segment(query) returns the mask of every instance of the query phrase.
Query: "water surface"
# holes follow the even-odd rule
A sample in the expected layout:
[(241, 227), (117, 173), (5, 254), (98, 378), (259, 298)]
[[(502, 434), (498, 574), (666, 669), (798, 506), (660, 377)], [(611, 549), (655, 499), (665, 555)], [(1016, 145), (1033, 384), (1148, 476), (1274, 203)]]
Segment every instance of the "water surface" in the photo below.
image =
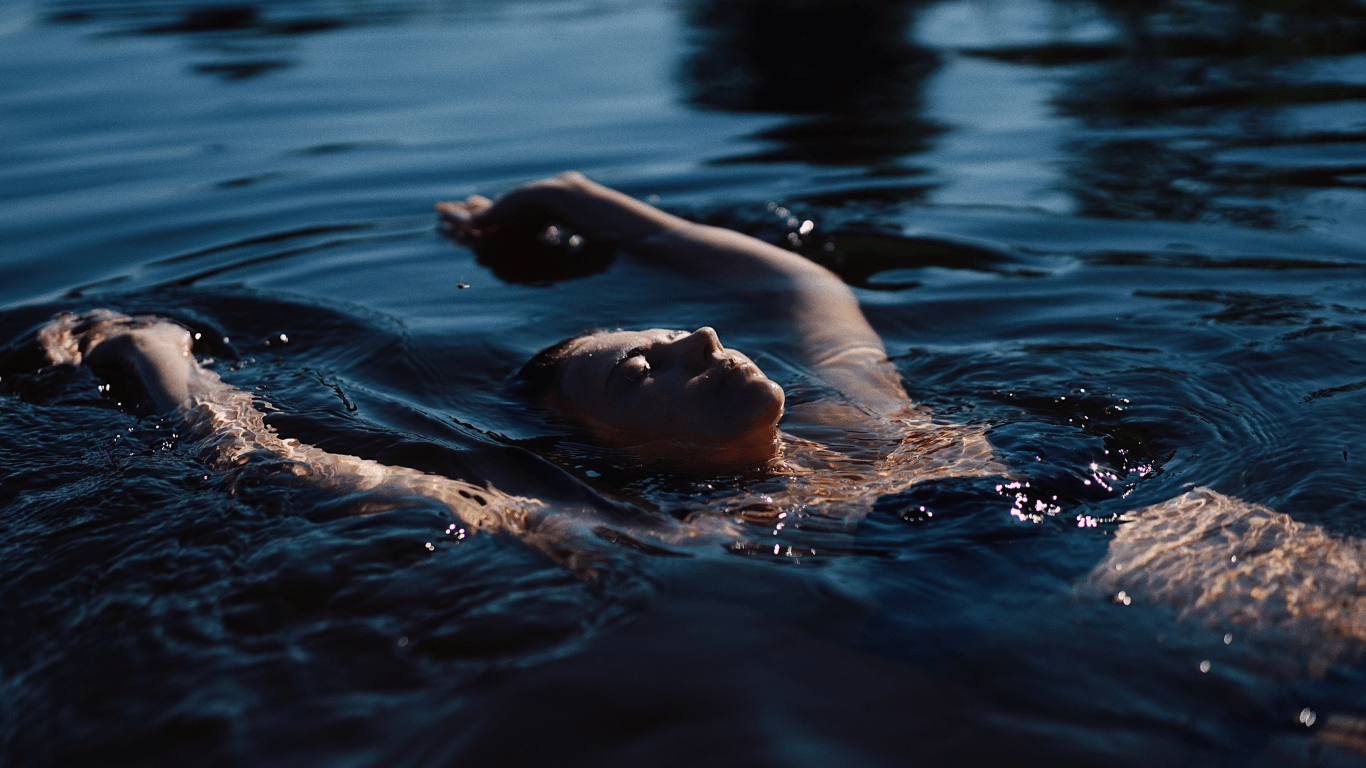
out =
[(659, 555), (607, 543), (588, 574), (504, 536), (451, 536), (447, 511), (419, 503), (355, 518), (363, 504), (265, 475), (244, 483), (205, 468), (170, 424), (119, 406), (86, 370), (4, 371), (0, 401), (0, 762), (18, 765), (479, 765), (552, 759), (571, 764), (932, 764), (984, 760), (1060, 764), (1349, 764), (1362, 754), (1330, 739), (1366, 713), (1358, 651), (1326, 653), (1321, 637), (1280, 635), (1086, 587), (1124, 513), (1201, 486), (1275, 509), (1339, 537), (1366, 537), (1360, 486), (1366, 367), (1366, 11), (1357, 3), (1204, 3), (1147, 10), (1116, 2), (357, 2), (296, 1), (213, 8), (170, 2), (52, 0), (0, 10), (0, 341), (22, 338), (54, 313), (103, 307), (169, 315), (201, 331), (219, 373), (270, 406), (276, 429), (327, 449), (485, 482), (568, 506), (586, 502), (642, 515), (706, 505), (746, 480), (653, 474), (591, 449), (510, 398), (503, 382), (535, 350), (587, 327), (715, 327), (800, 399), (804, 383), (771, 329), (743, 307), (721, 312), (661, 274), (620, 259), (606, 271), (562, 281), (501, 273), (438, 236), (430, 204), (574, 168), (682, 215), (747, 231), (828, 264), (853, 285), (913, 396), (946, 421), (985, 425), (1012, 476), (933, 483), (883, 498), (858, 526), (747, 527), (748, 546)]

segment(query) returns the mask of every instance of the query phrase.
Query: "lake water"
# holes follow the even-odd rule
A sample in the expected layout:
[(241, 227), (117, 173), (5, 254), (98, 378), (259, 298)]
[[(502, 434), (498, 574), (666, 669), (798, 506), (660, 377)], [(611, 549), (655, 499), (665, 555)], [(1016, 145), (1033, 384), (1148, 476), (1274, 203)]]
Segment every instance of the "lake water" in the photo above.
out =
[(214, 8), (162, 0), (33, 0), (0, 7), (0, 341), (20, 340), (57, 311), (103, 307), (171, 316), (221, 341), (201, 349), (230, 383), (259, 393), (279, 431), (330, 450), (487, 482), (556, 503), (583, 497), (642, 511), (703, 505), (736, 479), (653, 476), (587, 450), (509, 400), (504, 381), (534, 351), (587, 327), (714, 327), (790, 390), (802, 387), (770, 331), (690, 299), (664, 276), (621, 259), (607, 271), (563, 280), (496, 272), (438, 234), (431, 204), (573, 169), (690, 218), (737, 228), (829, 263), (853, 285), (913, 396), (946, 421), (984, 425), (1012, 477), (935, 482), (884, 498), (858, 527), (746, 528), (752, 546), (703, 548), (668, 556), (605, 544), (590, 573), (562, 566), (508, 535), (448, 536), (448, 512), (419, 504), (354, 518), (337, 499), (266, 476), (242, 483), (205, 468), (169, 423), (120, 408), (85, 369), (6, 369), (0, 390), (0, 762), (9, 765), (856, 765), (958, 764), (1343, 765), (1366, 759), (1366, 656), (1311, 631), (1252, 631), (1247, 621), (1087, 587), (1121, 524), (1116, 517), (1202, 486), (1276, 510), (1345, 542), (1366, 536), (1360, 439), (1366, 392), (1366, 7), (1357, 2), (1093, 2), (749, 0), (294, 0)]

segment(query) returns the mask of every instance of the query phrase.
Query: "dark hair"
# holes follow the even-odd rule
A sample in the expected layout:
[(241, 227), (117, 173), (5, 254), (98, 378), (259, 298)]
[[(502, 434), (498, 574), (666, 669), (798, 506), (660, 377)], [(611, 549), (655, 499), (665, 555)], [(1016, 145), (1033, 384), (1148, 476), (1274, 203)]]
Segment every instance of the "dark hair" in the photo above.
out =
[(515, 375), (515, 385), (518, 392), (529, 397), (538, 397), (554, 386), (561, 365), (568, 356), (569, 350), (579, 341), (601, 331), (594, 329), (560, 341), (542, 350), (532, 357)]

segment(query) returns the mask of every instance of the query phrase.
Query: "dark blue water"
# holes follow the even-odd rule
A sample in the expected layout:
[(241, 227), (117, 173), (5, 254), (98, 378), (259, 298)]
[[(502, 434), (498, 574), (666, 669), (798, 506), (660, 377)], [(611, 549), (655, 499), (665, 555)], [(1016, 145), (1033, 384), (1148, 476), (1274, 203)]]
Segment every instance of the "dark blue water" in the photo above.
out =
[(506, 535), (449, 536), (446, 509), (416, 502), (381, 511), (267, 474), (229, 476), (206, 468), (169, 423), (119, 406), (88, 370), (11, 365), (0, 378), (0, 756), (5, 765), (588, 765), (1343, 764), (1366, 759), (1342, 734), (1366, 709), (1360, 648), (1326, 654), (1323, 636), (1258, 634), (1227, 617), (1188, 615), (1139, 595), (1129, 606), (1084, 586), (1125, 513), (1205, 485), (1349, 540), (1366, 536), (1360, 439), (1366, 384), (1366, 8), (1357, 3), (1221, 2), (1145, 6), (1116, 2), (476, 2), (277, 2), (214, 8), (171, 2), (56, 0), (0, 8), (0, 345), (23, 339), (57, 311), (104, 307), (170, 316), (222, 341), (198, 349), (230, 383), (259, 393), (278, 431), (330, 450), (483, 482), (559, 504), (588, 499), (639, 516), (703, 507), (744, 479), (659, 476), (594, 452), (510, 399), (502, 382), (535, 350), (586, 327), (714, 327), (794, 393), (803, 385), (771, 331), (740, 308), (722, 311), (629, 260), (575, 279), (502, 273), (439, 237), (430, 205), (574, 168), (677, 213), (782, 243), (836, 269), (856, 290), (913, 396), (946, 421), (984, 425), (1013, 477), (942, 481), (883, 498), (857, 527), (747, 528), (753, 546), (655, 554), (606, 543), (588, 567), (569, 567)]

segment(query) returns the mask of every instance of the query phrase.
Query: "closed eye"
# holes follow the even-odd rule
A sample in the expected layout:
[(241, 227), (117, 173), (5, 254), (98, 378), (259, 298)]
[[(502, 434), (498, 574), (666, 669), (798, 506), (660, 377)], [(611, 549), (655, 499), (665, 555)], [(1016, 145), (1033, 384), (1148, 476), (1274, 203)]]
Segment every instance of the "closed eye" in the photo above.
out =
[(620, 377), (631, 383), (634, 383), (644, 378), (651, 370), (648, 360), (644, 357), (645, 347), (639, 347), (628, 351), (614, 367), (610, 379)]
[(623, 374), (628, 380), (633, 382), (638, 381), (643, 378), (650, 372), (651, 368), (649, 363), (643, 355), (639, 354), (630, 356), (622, 362)]

